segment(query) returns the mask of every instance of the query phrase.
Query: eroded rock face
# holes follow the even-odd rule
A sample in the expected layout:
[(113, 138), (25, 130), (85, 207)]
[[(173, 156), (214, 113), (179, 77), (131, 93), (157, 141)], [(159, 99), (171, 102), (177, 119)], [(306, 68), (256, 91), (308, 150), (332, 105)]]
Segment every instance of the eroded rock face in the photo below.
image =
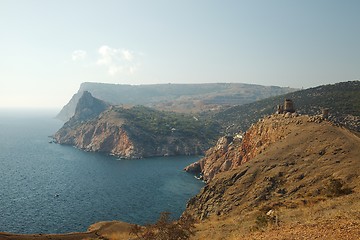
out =
[(81, 121), (90, 119), (96, 117), (102, 112), (106, 110), (110, 105), (107, 103), (103, 101), (93, 97), (88, 91), (84, 91), (80, 99), (79, 100), (75, 110), (75, 113), (71, 120), (72, 122), (77, 121)]
[(88, 151), (99, 152), (103, 152), (116, 155), (127, 158), (132, 158), (141, 157), (141, 153), (135, 150), (134, 143), (130, 140), (128, 135), (121, 126), (116, 125), (107, 123), (102, 121), (92, 121), (81, 125), (77, 127), (64, 127), (57, 132), (54, 137), (57, 142), (61, 144), (72, 145), (83, 150)]
[(206, 152), (205, 157), (198, 161), (186, 167), (184, 170), (196, 174), (201, 174), (205, 181), (212, 179), (217, 172), (225, 171), (229, 169), (231, 165), (231, 161), (227, 160), (226, 152), (230, 149), (228, 147), (233, 148), (239, 141), (229, 136), (225, 136), (220, 138), (219, 139), (215, 146), (211, 148)]
[(201, 143), (199, 139), (183, 138), (177, 138), (170, 136), (163, 138), (159, 138), (155, 135), (149, 134), (141, 129), (131, 128), (127, 126), (124, 122), (113, 122), (106, 120), (109, 112), (105, 112), (100, 118), (75, 126), (69, 127), (65, 126), (54, 135), (55, 140), (59, 143), (62, 144), (72, 145), (85, 151), (102, 152), (118, 156), (122, 158), (138, 158), (154, 156), (192, 155), (201, 155), (207, 146)]
[(216, 174), (233, 169), (252, 159), (264, 151), (268, 146), (277, 141), (286, 138), (290, 130), (289, 130), (288, 125), (292, 124), (299, 125), (307, 121), (311, 121), (311, 118), (307, 116), (299, 116), (295, 113), (291, 114), (279, 114), (268, 116), (260, 120), (255, 124), (252, 125), (245, 134), (239, 134), (234, 137), (221, 137), (215, 146), (209, 149), (206, 153), (205, 157), (185, 168), (184, 171), (192, 172), (192, 170), (195, 166), (199, 166), (200, 170), (195, 173), (202, 175), (205, 181), (211, 181)]

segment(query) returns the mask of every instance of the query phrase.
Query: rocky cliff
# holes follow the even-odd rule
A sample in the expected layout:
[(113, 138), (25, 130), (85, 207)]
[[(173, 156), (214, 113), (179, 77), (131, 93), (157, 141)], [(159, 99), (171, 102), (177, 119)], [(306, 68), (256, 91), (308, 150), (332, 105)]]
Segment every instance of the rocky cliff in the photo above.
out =
[(93, 97), (90, 92), (86, 91), (84, 91), (81, 98), (79, 99), (75, 109), (75, 113), (73, 117), (70, 122), (82, 121), (86, 120), (91, 119), (98, 116), (101, 112), (105, 111), (110, 105), (107, 103), (103, 101)]
[(102, 101), (95, 98), (88, 92), (84, 92), (77, 105), (75, 114), (54, 136), (55, 141), (61, 144), (72, 145), (83, 150), (97, 152), (103, 152), (125, 158), (137, 158), (155, 156), (188, 155), (200, 155), (212, 144), (218, 133), (215, 125), (197, 118), (190, 115), (162, 112), (142, 106), (137, 106), (130, 108), (126, 108), (119, 106), (110, 106)]
[(207, 152), (205, 157), (188, 169), (194, 169), (201, 172), (207, 181), (207, 185), (202, 189), (200, 193), (188, 202), (186, 212), (201, 220), (198, 226), (198, 238), (212, 237), (214, 239), (239, 239), (243, 233), (256, 229), (262, 230), (270, 226), (277, 227), (281, 225), (309, 222), (316, 224), (322, 221), (330, 221), (335, 222), (339, 219), (359, 223), (359, 205), (357, 199), (360, 194), (360, 139), (358, 134), (317, 117), (286, 115), (271, 115), (260, 120), (255, 124), (244, 134), (235, 138), (225, 137), (220, 138), (216, 145)]
[(211, 181), (217, 173), (227, 171), (235, 168), (241, 164), (246, 162), (263, 152), (269, 145), (288, 136), (290, 130), (288, 127), (289, 124), (301, 125), (309, 117), (299, 117), (296, 113), (292, 114), (286, 114), (272, 115), (262, 119), (257, 123), (252, 125), (245, 133), (239, 133), (234, 136), (224, 136), (220, 138), (215, 145), (207, 151), (205, 157), (185, 168), (186, 171), (201, 175), (205, 181)]

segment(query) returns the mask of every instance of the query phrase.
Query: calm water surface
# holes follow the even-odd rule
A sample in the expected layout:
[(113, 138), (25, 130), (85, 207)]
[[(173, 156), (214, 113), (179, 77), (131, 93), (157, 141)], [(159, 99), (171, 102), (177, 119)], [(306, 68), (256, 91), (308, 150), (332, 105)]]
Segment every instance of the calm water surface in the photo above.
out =
[(52, 134), (62, 126), (61, 122), (51, 118), (55, 113), (33, 113), (27, 112), (21, 115), (15, 112), (8, 112), (0, 111), (0, 231), (23, 233), (58, 233), (74, 231), (84, 231), (94, 222), (110, 220), (119, 220), (141, 224), (154, 222), (161, 211), (170, 211), (174, 217), (178, 217), (185, 208), (187, 200), (198, 193), (203, 184), (191, 175), (181, 171), (185, 166), (197, 160), (197, 157), (166, 157), (135, 160), (118, 160), (117, 158), (96, 153), (87, 153), (72, 147), (50, 144), (48, 136)]

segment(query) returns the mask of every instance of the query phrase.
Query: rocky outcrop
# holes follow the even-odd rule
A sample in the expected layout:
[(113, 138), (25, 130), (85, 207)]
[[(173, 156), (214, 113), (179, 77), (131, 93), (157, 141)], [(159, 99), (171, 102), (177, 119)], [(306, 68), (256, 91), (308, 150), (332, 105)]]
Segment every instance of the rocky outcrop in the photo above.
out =
[(232, 161), (226, 153), (230, 150), (235, 148), (235, 146), (238, 146), (242, 139), (238, 137), (222, 136), (224, 137), (220, 137), (215, 146), (211, 148), (206, 152), (205, 157), (198, 161), (186, 167), (184, 170), (199, 176), (204, 180), (207, 181), (211, 180), (215, 175), (216, 173), (229, 170), (232, 164)]
[(126, 125), (125, 121), (108, 121), (108, 116), (112, 112), (105, 112), (100, 118), (87, 122), (75, 127), (70, 128), (62, 128), (55, 134), (55, 138), (58, 143), (63, 144), (72, 145), (84, 150), (94, 152), (102, 152), (124, 158), (138, 158), (156, 156), (191, 155), (201, 155), (207, 146), (198, 139), (194, 139), (185, 137), (178, 137), (172, 136), (162, 137), (158, 137), (135, 127)]
[(57, 132), (54, 136), (57, 143), (74, 146), (78, 148), (86, 151), (97, 152), (102, 152), (111, 154), (126, 158), (135, 158), (142, 157), (141, 152), (135, 150), (134, 144), (129, 138), (128, 134), (123, 128), (123, 126), (105, 122), (101, 119), (95, 119), (97, 120), (90, 121), (74, 127), (64, 127)]
[(72, 120), (70, 121), (82, 121), (90, 119), (96, 117), (110, 106), (109, 104), (103, 101), (93, 97), (90, 92), (86, 91), (84, 91), (78, 102), (75, 109), (75, 113)]
[(216, 145), (209, 149), (206, 153), (205, 157), (185, 168), (184, 170), (201, 176), (206, 181), (212, 180), (216, 174), (233, 169), (261, 154), (270, 145), (280, 140), (286, 139), (291, 131), (288, 126), (291, 125), (301, 126), (305, 122), (320, 123), (325, 120), (321, 117), (298, 116), (296, 113), (288, 113), (284, 114), (278, 114), (267, 116), (251, 126), (245, 133), (239, 133), (232, 137), (226, 136), (219, 139)]
[(217, 134), (212, 125), (207, 125), (197, 118), (190, 116), (171, 113), (165, 113), (141, 106), (130, 108), (125, 108), (118, 106), (110, 106), (102, 101), (92, 97), (90, 93), (84, 92), (83, 96), (79, 100), (75, 114), (54, 136), (56, 142), (62, 144), (71, 145), (86, 151), (98, 152), (102, 152), (124, 158), (138, 158), (156, 156), (189, 155), (201, 155), (212, 144), (211, 140), (216, 138)]

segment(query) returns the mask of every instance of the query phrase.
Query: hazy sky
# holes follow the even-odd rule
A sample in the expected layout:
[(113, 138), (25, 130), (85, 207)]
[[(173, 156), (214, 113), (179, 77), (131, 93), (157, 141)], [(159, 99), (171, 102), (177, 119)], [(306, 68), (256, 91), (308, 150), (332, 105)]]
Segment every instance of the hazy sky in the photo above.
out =
[(175, 83), (236, 82), (297, 87), (308, 87), (360, 78), (360, 0), (342, 0), (276, 0), (250, 1), (206, 0), (142, 0), (117, 1), (105, 0), (0, 0), (0, 108), (7, 107), (62, 107), (78, 89), (82, 82), (101, 82), (130, 84)]

